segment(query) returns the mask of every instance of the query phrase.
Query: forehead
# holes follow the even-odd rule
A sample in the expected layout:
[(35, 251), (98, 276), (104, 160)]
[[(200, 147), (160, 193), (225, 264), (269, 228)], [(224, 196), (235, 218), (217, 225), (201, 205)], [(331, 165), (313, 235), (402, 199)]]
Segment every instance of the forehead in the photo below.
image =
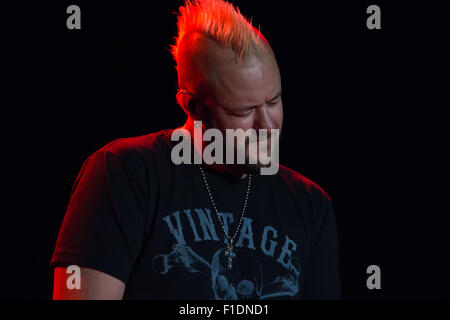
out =
[(223, 106), (229, 108), (234, 108), (258, 105), (262, 104), (275, 96), (281, 88), (281, 82), (279, 70), (275, 58), (268, 54), (260, 59), (256, 59), (241, 62), (234, 59), (225, 59), (213, 66), (210, 81), (215, 100)]

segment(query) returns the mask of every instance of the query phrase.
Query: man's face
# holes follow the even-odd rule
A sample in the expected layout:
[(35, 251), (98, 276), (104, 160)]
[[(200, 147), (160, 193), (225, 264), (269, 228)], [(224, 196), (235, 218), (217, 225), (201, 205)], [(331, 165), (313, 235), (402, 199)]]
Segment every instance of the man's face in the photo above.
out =
[[(209, 112), (209, 126), (221, 130), (225, 136), (225, 129), (254, 129), (258, 135), (260, 129), (267, 129), (267, 141), (269, 153), (271, 149), (270, 136), (272, 128), (282, 130), (283, 112), (283, 105), (281, 95), (281, 80), (278, 66), (273, 55), (267, 52), (261, 60), (254, 60), (250, 62), (237, 62), (233, 59), (225, 59), (213, 66), (210, 83), (212, 94), (208, 100)], [(255, 154), (249, 154), (248, 145), (245, 150), (246, 154), (246, 163), (252, 158), (259, 158)], [(259, 159), (257, 167), (261, 166)]]

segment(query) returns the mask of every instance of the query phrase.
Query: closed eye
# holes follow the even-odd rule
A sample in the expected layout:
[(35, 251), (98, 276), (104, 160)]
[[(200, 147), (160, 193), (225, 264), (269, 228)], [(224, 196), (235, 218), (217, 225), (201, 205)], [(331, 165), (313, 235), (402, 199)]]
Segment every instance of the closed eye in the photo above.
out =
[(253, 110), (254, 108), (255, 110), (256, 106), (250, 106), (252, 107), (247, 107), (243, 108), (239, 111), (235, 113), (233, 113), (233, 115), (238, 116), (246, 116), (250, 114)]

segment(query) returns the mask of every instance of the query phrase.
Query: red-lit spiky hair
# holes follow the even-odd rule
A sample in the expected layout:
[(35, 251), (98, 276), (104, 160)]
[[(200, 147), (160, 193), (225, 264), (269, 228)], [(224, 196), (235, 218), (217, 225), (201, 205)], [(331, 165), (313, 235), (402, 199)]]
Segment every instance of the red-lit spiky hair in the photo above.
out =
[(194, 32), (198, 32), (214, 40), (225, 47), (230, 47), (240, 58), (244, 58), (250, 53), (255, 53), (261, 46), (260, 40), (267, 41), (258, 30), (253, 27), (251, 20), (249, 21), (241, 14), (239, 8), (235, 7), (229, 2), (222, 0), (187, 0), (184, 5), (179, 8), (179, 12), (177, 25), (178, 29), (178, 34), (175, 38), (175, 44), (171, 46), (171, 53), (178, 64), (178, 58), (180, 43), (185, 35)]

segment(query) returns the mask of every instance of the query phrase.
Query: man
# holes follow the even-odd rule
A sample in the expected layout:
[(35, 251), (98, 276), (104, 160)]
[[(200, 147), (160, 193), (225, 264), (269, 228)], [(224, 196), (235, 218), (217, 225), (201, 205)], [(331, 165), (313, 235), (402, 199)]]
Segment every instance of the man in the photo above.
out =
[[(277, 173), (272, 175), (259, 174), (261, 168), (268, 166), (257, 159), (256, 164), (174, 164), (172, 151), (175, 145), (172, 139), (173, 129), (142, 136), (115, 140), (91, 155), (83, 165), (75, 183), (51, 263), (55, 267), (54, 298), (59, 299), (340, 299), (340, 290), (337, 233), (332, 203), (327, 193), (315, 183), (298, 173), (280, 165)], [(178, 36), (172, 50), (177, 66), (179, 85), (177, 100), (188, 116), (182, 129), (186, 137), (194, 137), (197, 121), (201, 121), (201, 132), (214, 128), (225, 134), (226, 129), (268, 130), (267, 146), (270, 153), (277, 152), (270, 134), (282, 129), (283, 111), (280, 74), (275, 57), (267, 40), (230, 4), (222, 0), (201, 0), (187, 3), (179, 9)], [(81, 269), (81, 289), (69, 289), (66, 284), (69, 276), (66, 272), (67, 265), (78, 265)], [(246, 144), (246, 161), (255, 156)], [(192, 152), (202, 155), (196, 144)]]

